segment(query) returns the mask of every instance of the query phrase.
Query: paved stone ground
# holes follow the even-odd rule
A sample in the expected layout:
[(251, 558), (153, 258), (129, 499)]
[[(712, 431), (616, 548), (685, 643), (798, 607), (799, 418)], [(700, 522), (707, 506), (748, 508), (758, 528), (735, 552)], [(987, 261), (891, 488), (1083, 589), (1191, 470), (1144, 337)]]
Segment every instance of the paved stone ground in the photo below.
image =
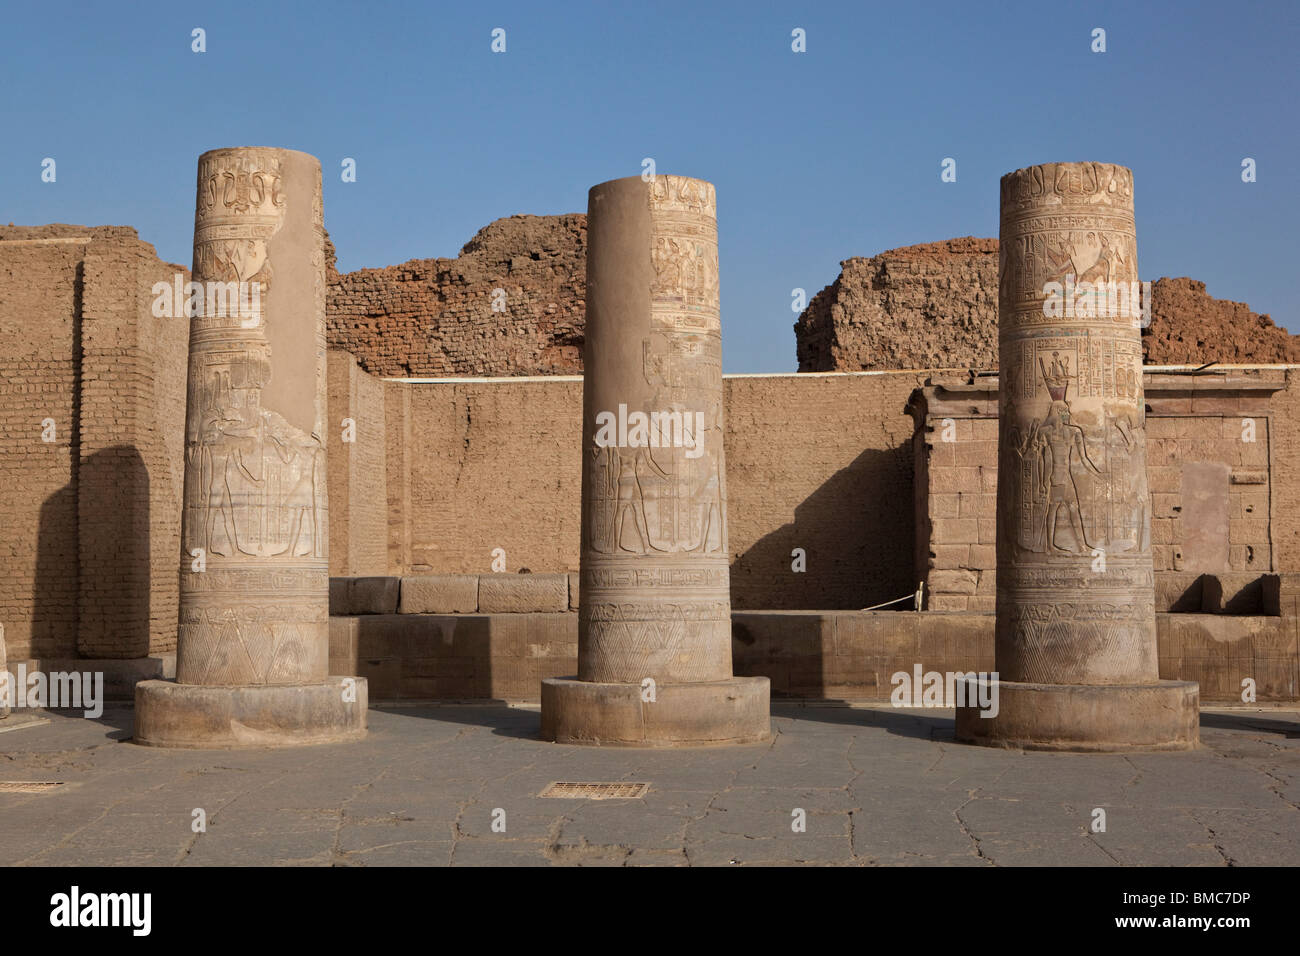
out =
[[(1006, 752), (954, 744), (950, 712), (777, 703), (771, 742), (732, 749), (653, 751), (557, 746), (536, 741), (537, 711), (496, 705), (446, 705), (372, 710), (366, 742), (315, 748), (226, 752), (163, 751), (130, 744), (131, 709), (108, 708), (99, 722), (47, 712), (48, 723), (0, 732), (0, 781), (63, 781), (46, 793), (0, 792), (0, 863), (7, 865), (568, 865), (894, 864), (991, 865), (1300, 865), (1300, 712), (1252, 709), (1203, 713), (1201, 750), (1184, 754), (1076, 755)], [(644, 798), (606, 801), (546, 799), (536, 796), (551, 781), (646, 781), (651, 787)], [(1106, 833), (1090, 833), (1093, 808), (1106, 810)], [(193, 809), (206, 810), (207, 832), (191, 832)], [(806, 810), (807, 832), (792, 832), (793, 809)], [(506, 833), (492, 831), (495, 808), (505, 810)]]

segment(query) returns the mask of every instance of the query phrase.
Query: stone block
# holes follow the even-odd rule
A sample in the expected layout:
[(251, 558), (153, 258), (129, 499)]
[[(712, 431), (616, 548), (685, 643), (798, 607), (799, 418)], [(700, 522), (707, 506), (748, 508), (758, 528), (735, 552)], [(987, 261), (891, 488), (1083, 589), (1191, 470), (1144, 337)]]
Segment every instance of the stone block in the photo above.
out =
[(400, 588), (400, 577), (331, 577), (329, 584), (329, 614), (346, 616), (376, 614), (391, 614), (397, 611)]
[(569, 606), (569, 583), (567, 574), (514, 574), (496, 573), (482, 576), (479, 581), (478, 592), (478, 608), (481, 613), (565, 612)]
[(479, 575), (415, 575), (402, 577), (399, 612), (405, 614), (428, 614), (473, 613), (479, 610), (478, 605)]
[(357, 675), (358, 651), (358, 623), (356, 617), (331, 616), (329, 623), (329, 666), (331, 674), (353, 676)]
[(972, 543), (977, 541), (979, 528), (977, 523), (979, 519), (947, 518), (933, 520), (931, 541), (937, 544)]
[(952, 593), (970, 595), (975, 593), (978, 582), (978, 575), (975, 571), (963, 569), (942, 571), (936, 570), (931, 572), (929, 576), (930, 589), (932, 593)]

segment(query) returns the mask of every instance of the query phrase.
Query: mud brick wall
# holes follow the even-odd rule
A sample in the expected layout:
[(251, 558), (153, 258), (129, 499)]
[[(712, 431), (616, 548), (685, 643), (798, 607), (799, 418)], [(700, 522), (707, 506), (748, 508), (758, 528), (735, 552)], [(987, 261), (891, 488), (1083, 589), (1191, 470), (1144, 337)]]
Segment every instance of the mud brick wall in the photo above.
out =
[[(814, 375), (725, 376), (727, 484), (733, 603), (738, 607), (791, 608), (857, 608), (896, 598), (915, 590), (910, 557), (913, 545), (911, 419), (903, 412), (907, 396), (921, 381), (915, 372)], [(580, 452), (581, 380), (575, 376), (542, 379), (385, 382), (383, 405), (387, 423), (387, 480), (389, 531), (389, 574), (458, 574), (490, 572), (494, 548), (505, 549), (507, 570), (557, 571), (578, 569), (580, 523)], [(358, 499), (349, 494), (345, 505), (331, 488), (331, 521)], [(794, 572), (792, 550), (804, 548), (807, 571)]]
[[(0, 395), (0, 607), (10, 662), (34, 655), (75, 656), (78, 595), (78, 559), (75, 473), (76, 437), (76, 316), (80, 307), (81, 264), (90, 237), (83, 232), (77, 240), (32, 234), (12, 228), (0, 229)], [(54, 419), (56, 440), (47, 444), (41, 440), (42, 420)]]
[[(909, 392), (925, 378), (908, 372), (817, 375), (724, 376), (729, 543), (732, 552), (731, 585), (733, 607), (740, 609), (860, 609), (914, 592), (910, 557), (915, 533), (912, 507), (911, 419), (903, 412)], [(807, 571), (794, 572), (792, 550), (803, 548)]]
[(580, 455), (582, 384), (580, 377), (559, 376), (545, 379), (492, 380), (472, 379), (426, 383), (385, 382), (384, 404), (387, 426), (388, 557), (390, 574), (447, 573), (481, 573), (492, 571), (493, 549), (503, 548), (508, 572), (577, 570), (580, 527)]
[[(353, 352), (363, 370), (379, 376), (520, 375), (560, 374), (581, 371), (585, 304), (586, 216), (572, 214), (556, 216), (514, 216), (498, 220), (481, 229), (454, 259), (420, 259), (381, 269), (366, 269), (341, 275), (330, 269), (327, 306), (329, 347)], [(494, 311), (495, 289), (503, 289), (502, 310)]]
[[(327, 427), (330, 557), (331, 575), (385, 574), (388, 566), (388, 529), (384, 382), (361, 371), (351, 353), (331, 349), (328, 354), (328, 396), (329, 416)], [(352, 419), (352, 442), (343, 441), (345, 419)]]
[[(0, 619), (4, 620), (10, 661), (30, 657), (136, 657), (174, 647), (175, 641), (187, 325), (183, 319), (153, 318), (151, 285), (186, 271), (162, 261), (129, 227), (53, 226), (0, 228), (0, 455), (0, 510), (6, 534), (0, 548)], [(55, 420), (56, 442), (41, 442), (41, 420)]]
[(172, 284), (177, 271), (188, 281), (188, 271), (158, 260), (151, 246), (138, 240), (90, 244), (83, 264), (84, 280), (81, 317), (80, 454), (78, 481), (78, 530), (80, 565), (78, 652), (84, 658), (140, 657), (175, 647), (178, 595), (177, 578), (184, 457), (183, 435), (189, 322), (182, 316), (152, 316), (152, 287), (157, 281)]

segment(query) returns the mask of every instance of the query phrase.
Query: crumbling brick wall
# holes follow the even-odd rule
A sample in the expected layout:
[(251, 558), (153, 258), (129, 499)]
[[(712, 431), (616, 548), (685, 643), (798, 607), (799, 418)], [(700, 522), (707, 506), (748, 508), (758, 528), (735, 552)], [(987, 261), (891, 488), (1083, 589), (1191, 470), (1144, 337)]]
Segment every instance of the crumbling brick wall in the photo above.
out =
[(997, 240), (968, 237), (891, 250), (870, 258), (854, 257), (843, 261), (836, 281), (815, 295), (795, 325), (798, 361), (800, 372), (971, 367), (995, 367), (997, 350), (998, 266)]
[(365, 269), (341, 275), (330, 269), (327, 306), (329, 346), (354, 353), (363, 371), (382, 376), (507, 375), (561, 374), (581, 371), (585, 304), (586, 215), (573, 214), (556, 216), (514, 216), (495, 221), (479, 231), (454, 259), (419, 259), (381, 269)]
[[(998, 239), (966, 237), (890, 250), (869, 258), (844, 259), (837, 280), (815, 295), (794, 326), (800, 372), (947, 368), (992, 369), (997, 368)], [(1300, 362), (1300, 340), (1244, 304), (1209, 297), (1203, 282), (1185, 278), (1160, 278), (1151, 284), (1151, 324), (1143, 330), (1144, 363), (1159, 365), (1220, 363), (1265, 364)]]

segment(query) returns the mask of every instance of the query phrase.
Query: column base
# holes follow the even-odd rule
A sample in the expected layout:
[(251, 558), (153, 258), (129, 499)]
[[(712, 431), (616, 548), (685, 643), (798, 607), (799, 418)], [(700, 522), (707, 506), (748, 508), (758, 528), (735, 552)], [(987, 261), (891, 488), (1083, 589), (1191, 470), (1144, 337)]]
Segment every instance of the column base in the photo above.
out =
[(723, 681), (657, 685), (654, 702), (642, 702), (639, 684), (588, 682), (570, 678), (548, 678), (541, 681), (541, 735), (544, 740), (567, 744), (640, 747), (720, 746), (761, 742), (770, 737), (770, 681), (764, 677), (737, 677)]
[[(298, 746), (351, 741), (365, 736), (368, 696), (366, 679), (332, 676), (321, 682), (290, 685), (216, 686), (184, 684), (163, 680), (142, 681), (136, 685), (134, 742), (144, 746), (195, 749), (220, 749)], [(354, 681), (353, 701), (345, 701), (346, 680)]]
[[(1190, 750), (1199, 745), (1199, 683), (1188, 681), (1162, 681), (1152, 684), (1102, 685), (1066, 685), (992, 681), (987, 693), (997, 690), (997, 712), (990, 718), (976, 704), (956, 707), (956, 739), (963, 743), (1030, 750), (1105, 752), (1137, 750)], [(967, 700), (975, 689), (976, 681), (967, 681)]]

